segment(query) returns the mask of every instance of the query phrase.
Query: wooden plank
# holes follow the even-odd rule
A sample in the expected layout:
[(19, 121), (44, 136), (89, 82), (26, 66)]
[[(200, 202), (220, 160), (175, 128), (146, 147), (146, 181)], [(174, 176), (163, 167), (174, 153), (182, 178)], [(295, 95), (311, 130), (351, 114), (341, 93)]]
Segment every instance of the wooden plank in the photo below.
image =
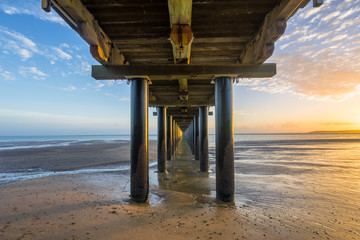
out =
[[(167, 37), (151, 38), (131, 38), (127, 36), (118, 36), (116, 37), (112, 37), (113, 43), (120, 46), (127, 45), (143, 45), (141, 44), (147, 45), (166, 44), (170, 43), (170, 41)], [(227, 37), (221, 36), (216, 36), (212, 38), (210, 38), (195, 36), (193, 44), (205, 44), (226, 43), (245, 43), (253, 39), (249, 36), (241, 36), (237, 37), (231, 36)]]
[(175, 111), (177, 112), (173, 111), (169, 111), (171, 112), (167, 112), (167, 115), (172, 116), (182, 116), (186, 115), (191, 116), (198, 116), (199, 114), (198, 110), (196, 113), (195, 111), (187, 112), (183, 113), (185, 112)]
[(274, 43), (282, 34), (285, 29), (281, 29), (281, 27), (279, 32), (279, 22), (283, 23), (287, 21), (302, 5), (302, 4), (308, 0), (283, 0), (271, 10), (265, 17), (261, 27), (256, 34), (251, 42), (247, 46), (241, 54), (239, 58), (241, 63), (250, 64), (259, 64), (265, 61), (269, 57), (271, 56), (274, 47)]
[[(213, 44), (215, 45), (207, 44), (193, 44), (192, 47), (192, 53), (197, 52), (203, 52), (206, 56), (209, 52), (210, 53), (214, 54), (215, 51), (227, 51), (231, 52), (231, 54), (237, 53), (242, 50), (245, 46), (245, 44), (237, 43), (235, 44)], [(147, 45), (134, 45), (126, 46), (122, 45), (121, 49), (124, 54), (129, 53), (151, 53), (155, 54), (159, 52), (166, 52), (171, 51), (171, 45), (172, 44), (168, 43), (166, 45), (160, 44), (152, 46)]]
[(96, 28), (96, 20), (90, 12), (85, 7), (80, 0), (57, 0), (57, 2), (63, 9), (67, 13), (75, 20), (79, 23), (79, 24), (76, 30), (79, 34), (90, 46), (93, 45), (101, 46), (103, 48), (101, 52), (109, 54), (105, 57), (107, 58), (108, 64), (117, 64), (117, 65), (126, 63), (124, 57), (117, 48), (112, 46), (113, 44), (109, 38), (101, 28)]
[(149, 100), (149, 106), (152, 107), (166, 106), (171, 107), (191, 107), (206, 106), (206, 105), (210, 106), (214, 106), (215, 104), (215, 100), (213, 99), (197, 101), (194, 101), (190, 99), (188, 101), (174, 100), (161, 100), (153, 101)]
[(164, 76), (178, 78), (191, 78), (195, 76), (207, 75), (216, 75), (231, 76), (243, 78), (273, 77), (276, 73), (276, 64), (270, 63), (259, 65), (250, 65), (230, 64), (226, 65), (222, 64), (197, 65), (197, 64), (184, 65), (180, 64), (136, 65), (105, 66), (97, 65), (92, 65), (92, 77), (98, 80), (121, 79), (129, 79), (135, 76), (147, 76), (151, 79), (157, 79), (157, 76)]
[[(253, 35), (258, 29), (258, 24), (251, 24), (223, 25), (219, 24), (214, 26), (204, 25), (193, 25), (192, 28), (194, 35), (195, 39), (198, 37), (209, 37), (207, 36), (218, 37), (218, 36), (227, 37), (242, 36), (244, 33), (246, 37), (248, 34)], [(168, 26), (161, 26), (152, 28), (141, 25), (137, 25), (133, 27), (129, 27), (125, 25), (112, 24), (102, 25), (102, 29), (107, 33), (107, 35), (111, 38), (123, 35), (127, 37), (132, 36), (143, 36), (150, 37), (154, 36), (163, 37), (161, 36), (168, 37), (169, 35), (169, 30)]]
[[(190, 93), (191, 92), (195, 94), (197, 93), (210, 92), (214, 92), (214, 85), (188, 85), (188, 89)], [(157, 86), (149, 85), (149, 90), (155, 93), (171, 92), (173, 91), (178, 92), (179, 90), (179, 86)]]

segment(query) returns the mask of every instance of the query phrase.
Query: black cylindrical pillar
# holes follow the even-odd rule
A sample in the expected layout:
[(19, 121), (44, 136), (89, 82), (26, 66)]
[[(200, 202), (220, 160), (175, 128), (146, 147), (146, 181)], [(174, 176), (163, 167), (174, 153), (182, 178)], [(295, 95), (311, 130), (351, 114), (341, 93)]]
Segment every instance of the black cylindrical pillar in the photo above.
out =
[(148, 148), (148, 80), (141, 78), (131, 79), (130, 90), (131, 88), (131, 140), (130, 149), (131, 171), (131, 199), (137, 202), (145, 202), (148, 200), (149, 190)]
[(191, 138), (192, 136), (191, 142), (191, 146), (192, 154), (194, 155), (195, 154), (194, 149), (195, 151), (194, 146), (194, 137), (195, 139), (194, 134), (194, 120), (192, 120), (191, 125), (192, 129), (191, 130)]
[(208, 107), (206, 106), (202, 106), (200, 107), (199, 108), (199, 150), (200, 170), (202, 172), (208, 172), (209, 165), (209, 161), (208, 134)]
[(234, 163), (233, 122), (233, 94), (232, 87), (233, 85), (231, 77), (221, 77), (215, 79), (215, 110), (216, 114), (215, 118), (216, 122), (216, 198), (225, 202), (230, 202), (234, 200)]
[(167, 159), (168, 161), (172, 161), (172, 116), (167, 116)]
[(172, 125), (172, 148), (173, 150), (172, 153), (174, 157), (176, 152), (175, 135), (175, 128), (176, 124), (174, 119), (173, 118)]
[(177, 149), (177, 125), (175, 122), (174, 131), (175, 136), (174, 134), (175, 138), (174, 136), (175, 142), (175, 149)]
[(176, 145), (178, 148), (179, 140), (180, 140), (179, 137), (179, 127), (180, 126), (176, 125), (176, 138), (177, 144)]
[(166, 137), (167, 139), (166, 132), (166, 108), (164, 107), (159, 107), (157, 108), (158, 122), (158, 129), (157, 127), (158, 133), (158, 141), (157, 145), (158, 161), (158, 172), (162, 173), (166, 172), (167, 150), (167, 144)]
[(176, 123), (175, 128), (175, 134), (176, 148), (177, 149), (179, 145), (179, 127)]
[(194, 116), (194, 150), (195, 160), (199, 160), (199, 118), (198, 116)]

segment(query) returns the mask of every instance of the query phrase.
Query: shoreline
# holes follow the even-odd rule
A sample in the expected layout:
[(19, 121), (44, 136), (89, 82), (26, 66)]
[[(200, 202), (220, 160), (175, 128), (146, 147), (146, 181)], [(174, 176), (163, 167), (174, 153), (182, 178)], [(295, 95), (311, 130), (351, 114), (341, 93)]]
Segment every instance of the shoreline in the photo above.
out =
[[(0, 151), (1, 157), (0, 172), (6, 171), (7, 172), (16, 171), (14, 172), (24, 171), (31, 169), (42, 169), (48, 171), (67, 171), (85, 168), (109, 165), (113, 164), (126, 163), (130, 163), (130, 141), (122, 140), (115, 143), (109, 143), (98, 141), (79, 143), (67, 146), (61, 146), (37, 148), (31, 148)], [(156, 140), (149, 140), (149, 161), (156, 160)]]
[[(0, 239), (163, 239), (265, 239), (269, 240), (296, 239), (360, 239), (359, 223), (360, 197), (359, 186), (360, 166), (357, 160), (358, 152), (358, 143), (347, 148), (337, 148), (337, 143), (318, 145), (316, 149), (306, 144), (298, 155), (299, 147), (274, 144), (270, 148), (262, 143), (246, 148), (235, 148), (235, 202), (226, 204), (216, 200), (215, 166), (212, 160), (209, 173), (198, 172), (198, 161), (194, 161), (191, 151), (185, 141), (180, 141), (178, 152), (172, 162), (168, 162), (168, 172), (164, 174), (156, 172), (157, 168), (155, 164), (149, 168), (150, 199), (148, 204), (138, 204), (131, 201), (129, 196), (130, 182), (129, 170), (122, 171), (94, 172), (49, 176), (0, 185)], [(87, 146), (88, 149), (70, 148), (66, 151), (58, 149), (61, 154), (56, 155), (60, 160), (54, 163), (62, 162), (64, 157), (72, 164), (69, 168), (84, 164), (79, 156), (94, 152), (100, 156), (116, 157), (125, 155), (129, 150), (126, 144), (119, 150), (119, 145), (106, 147), (101, 152), (97, 147)], [(47, 156), (54, 156), (54, 149), (40, 153)], [(347, 161), (344, 161), (344, 151), (348, 151)], [(156, 140), (152, 145), (155, 154)], [(244, 158), (244, 152), (248, 153), (248, 158)], [(23, 163), (24, 159), (20, 159), (17, 164)], [(253, 156), (261, 156), (261, 158), (250, 158)], [(254, 155), (258, 150), (260, 155)], [(113, 155), (116, 148), (117, 154)]]
[[(71, 145), (65, 146), (59, 146), (36, 148), (31, 148), (11, 150), (0, 151), (0, 185), (7, 184), (13, 182), (22, 181), (40, 177), (46, 177), (56, 175), (74, 174), (117, 171), (129, 171), (130, 167), (130, 142), (125, 140), (115, 141), (117, 142), (91, 141), (77, 142)], [(153, 165), (156, 158), (156, 140), (149, 140), (149, 163)]]

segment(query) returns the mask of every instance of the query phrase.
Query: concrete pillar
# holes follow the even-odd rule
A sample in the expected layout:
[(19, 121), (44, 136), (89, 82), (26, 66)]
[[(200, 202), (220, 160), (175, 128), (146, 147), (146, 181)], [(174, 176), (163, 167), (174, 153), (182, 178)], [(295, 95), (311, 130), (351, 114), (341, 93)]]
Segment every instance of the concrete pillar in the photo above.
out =
[(149, 189), (148, 148), (148, 80), (141, 78), (131, 79), (130, 90), (131, 88), (131, 142), (130, 149), (131, 171), (131, 184), (130, 190), (131, 199), (137, 202), (147, 202), (149, 193)]
[(166, 108), (164, 107), (159, 107), (157, 108), (158, 122), (158, 129), (157, 127), (158, 133), (158, 142), (157, 146), (158, 160), (158, 172), (162, 173), (166, 172), (167, 151), (167, 144), (166, 137), (167, 139), (166, 132)]
[(199, 118), (198, 116), (194, 116), (194, 150), (195, 160), (199, 160), (199, 122)]
[(200, 170), (202, 172), (208, 172), (209, 164), (209, 151), (208, 144), (209, 146), (208, 133), (208, 106), (203, 106), (199, 107), (199, 150)]
[(167, 159), (168, 161), (172, 161), (172, 116), (167, 116)]
[(216, 114), (215, 118), (216, 122), (216, 198), (225, 202), (230, 202), (234, 200), (234, 163), (233, 122), (233, 94), (232, 87), (233, 85), (231, 77), (221, 77), (215, 79), (215, 110)]

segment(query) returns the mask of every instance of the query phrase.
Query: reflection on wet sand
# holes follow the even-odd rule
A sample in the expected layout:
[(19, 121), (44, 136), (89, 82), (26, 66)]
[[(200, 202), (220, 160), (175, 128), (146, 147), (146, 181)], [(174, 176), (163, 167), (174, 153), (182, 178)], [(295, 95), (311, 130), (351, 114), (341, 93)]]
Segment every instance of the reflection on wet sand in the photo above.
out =
[[(168, 172), (161, 174), (156, 172), (156, 166), (150, 167), (150, 199), (148, 204), (137, 204), (129, 200), (129, 171), (100, 172), (81, 174), (52, 176), (4, 185), (0, 186), (0, 238), (5, 239), (194, 239), (360, 239), (360, 192), (359, 145), (352, 146), (353, 152), (346, 148), (347, 154), (330, 149), (338, 149), (336, 144), (323, 151), (319, 150), (319, 146), (305, 150), (296, 155), (293, 150), (277, 152), (276, 147), (271, 151), (267, 148), (249, 148), (248, 152), (236, 152), (240, 157), (236, 162), (236, 203), (225, 204), (215, 200), (215, 174), (212, 166), (209, 174), (199, 172), (199, 164), (194, 159), (186, 142), (181, 140), (177, 154), (173, 161), (168, 163)], [(250, 159), (241, 154), (255, 155), (257, 150), (260, 157)], [(210, 158), (210, 163), (214, 164), (214, 159)]]

